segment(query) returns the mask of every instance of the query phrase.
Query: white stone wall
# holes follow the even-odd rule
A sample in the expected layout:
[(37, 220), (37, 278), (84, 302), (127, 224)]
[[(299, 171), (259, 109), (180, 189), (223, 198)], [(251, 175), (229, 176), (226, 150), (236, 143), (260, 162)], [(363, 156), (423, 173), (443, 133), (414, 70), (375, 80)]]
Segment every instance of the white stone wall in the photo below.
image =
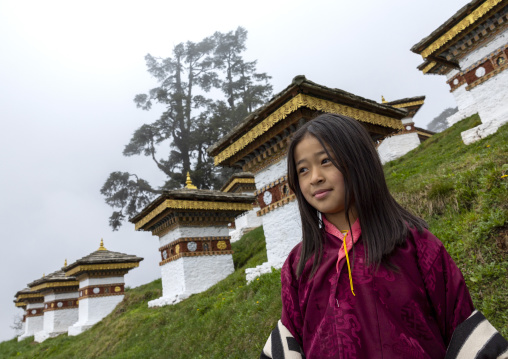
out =
[[(482, 124), (472, 129), (465, 131), (461, 134), (465, 144), (470, 144), (496, 132), (499, 127), (508, 121), (508, 112), (506, 104), (508, 103), (508, 87), (506, 86), (508, 78), (508, 72), (505, 70), (479, 85), (474, 87), (470, 91), (466, 91), (466, 84), (455, 90), (453, 93), (459, 109), (459, 112), (449, 117), (447, 120), (450, 126), (459, 121), (476, 113), (479, 114)], [(481, 46), (468, 54), (458, 62), (460, 66), (464, 70), (480, 61), (494, 51), (508, 43), (508, 30), (505, 30), (488, 43)], [(457, 74), (457, 70), (453, 70), (448, 75), (448, 79)]]
[[(25, 326), (25, 330), (22, 335), (18, 337), (18, 342), (28, 337), (33, 336), (37, 332), (43, 330), (43, 316), (38, 316), (36, 317), (26, 317)], [(27, 314), (31, 310), (44, 307), (44, 303), (31, 303), (27, 305)]]
[(255, 180), (256, 188), (259, 189), (268, 184), (286, 175), (287, 175), (287, 156), (282, 157), (277, 163), (272, 164), (268, 166), (255, 175)]
[(68, 328), (75, 323), (78, 319), (78, 311), (77, 307), (72, 309), (66, 309), (50, 311), (44, 313), (43, 330), (35, 333), (34, 338), (35, 342), (42, 342), (49, 338), (54, 337), (67, 332)]
[(377, 150), (381, 160), (382, 164), (384, 164), (400, 157), (417, 147), (420, 143), (419, 137), (415, 131), (411, 133), (401, 134), (386, 138), (378, 147)]
[(508, 119), (508, 70), (505, 70), (489, 79), (483, 83), (471, 89), (470, 91), (476, 100), (479, 115), (483, 124), (486, 124), (492, 122), (498, 123), (497, 128)]
[(114, 310), (119, 303), (124, 299), (124, 295), (111, 295), (113, 296), (108, 296), (92, 298), (87, 298), (79, 300), (79, 318), (76, 323), (68, 328), (68, 335), (73, 336), (78, 335), (100, 321)]
[(277, 268), (281, 268), (290, 251), (300, 242), (302, 238), (301, 221), (297, 201), (293, 201), (281, 207), (275, 209), (262, 216), (263, 222), (263, 229), (265, 234), (268, 263)]
[(224, 226), (210, 226), (204, 227), (184, 226), (180, 226), (169, 232), (165, 235), (159, 239), (160, 245), (161, 247), (183, 237), (197, 237), (220, 236), (229, 236), (229, 229)]
[[(79, 313), (78, 308), (73, 308), (71, 309), (63, 309), (44, 312), (43, 319), (43, 329), (40, 331), (35, 333), (34, 338), (35, 342), (42, 342), (47, 339), (61, 334), (67, 332), (69, 326), (73, 325), (74, 323), (78, 321)], [(75, 292), (61, 293), (56, 294), (52, 293), (44, 296), (44, 303), (57, 300), (69, 300), (78, 298), (78, 291)]]
[(257, 216), (257, 212), (259, 209), (259, 207), (254, 207), (253, 209), (235, 218), (235, 229), (229, 231), (229, 236), (231, 236), (231, 243), (235, 242), (241, 238), (243, 234), (252, 229), (258, 227), (262, 225), (262, 218)]
[(97, 277), (87, 278), (79, 282), (79, 287), (80, 289), (88, 286), (97, 285), (118, 284), (123, 284), (124, 282), (124, 277), (122, 276), (117, 276), (115, 277)]
[[(116, 306), (123, 300), (124, 295), (112, 295), (114, 296), (109, 296), (90, 298), (84, 298), (79, 301), (78, 316), (78, 321), (68, 328), (68, 335), (73, 336), (78, 335), (92, 326), (101, 320), (106, 316), (113, 311)], [(124, 283), (124, 276), (117, 276), (115, 277), (97, 277), (87, 278), (81, 281), (79, 285), (80, 289), (90, 286), (97, 285), (120, 284)]]
[(192, 294), (203, 292), (218, 282), (224, 279), (230, 274), (234, 272), (234, 266), (231, 254), (223, 255), (188, 257), (183, 257), (165, 264), (161, 267), (163, 290), (163, 296), (148, 303), (149, 307), (164, 306), (164, 305), (175, 304), (182, 300), (187, 298)]

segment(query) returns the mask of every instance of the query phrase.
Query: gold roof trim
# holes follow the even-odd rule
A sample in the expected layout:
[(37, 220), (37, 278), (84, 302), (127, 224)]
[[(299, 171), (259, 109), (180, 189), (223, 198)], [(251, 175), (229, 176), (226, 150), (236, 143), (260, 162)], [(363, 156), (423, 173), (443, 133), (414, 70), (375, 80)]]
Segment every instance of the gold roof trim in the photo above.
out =
[(430, 63), (421, 71), (425, 74), (429, 72), (436, 64), (436, 62), (432, 62)]
[(24, 302), (16, 302), (15, 305), (16, 307), (20, 307), (27, 306), (28, 303)]
[(28, 294), (22, 294), (17, 297), (18, 300), (28, 298), (41, 298), (45, 296), (40, 293), (32, 293)]
[(248, 145), (290, 114), (302, 107), (306, 107), (315, 110), (331, 113), (345, 115), (353, 118), (359, 121), (389, 127), (396, 129), (402, 129), (404, 125), (396, 119), (362, 110), (303, 94), (298, 94), (279, 108), (220, 153), (214, 157), (214, 163), (217, 165), (229, 158), (243, 149)]
[(392, 105), (392, 107), (397, 108), (403, 108), (411, 106), (421, 105), (424, 104), (424, 100), (420, 100), (422, 101), (417, 101), (404, 103), (400, 104)]
[[(79, 272), (82, 272), (98, 270), (110, 270), (125, 269), (129, 269), (139, 267), (139, 263), (109, 263), (107, 264), (98, 264), (80, 265), (66, 272), (66, 275), (69, 276), (73, 275)], [(78, 283), (80, 282), (75, 282)]]
[(255, 184), (255, 179), (253, 178), (236, 178), (222, 191), (224, 192), (228, 192), (234, 185), (239, 184)]
[(487, 13), (494, 7), (498, 4), (504, 0), (487, 0), (481, 5), (443, 35), (435, 41), (429, 46), (420, 53), (424, 59), (426, 58), (440, 48), (445, 44), (450, 41), (461, 32), (484, 16)]
[(252, 203), (240, 203), (220, 202), (198, 201), (177, 200), (167, 199), (135, 224), (135, 230), (137, 230), (168, 208), (173, 209), (202, 210), (223, 210), (244, 211), (248, 211), (252, 209)]
[(30, 289), (34, 291), (38, 290), (54, 288), (59, 287), (78, 286), (79, 286), (79, 282), (77, 281), (66, 281), (64, 282), (52, 282), (44, 283), (33, 287)]

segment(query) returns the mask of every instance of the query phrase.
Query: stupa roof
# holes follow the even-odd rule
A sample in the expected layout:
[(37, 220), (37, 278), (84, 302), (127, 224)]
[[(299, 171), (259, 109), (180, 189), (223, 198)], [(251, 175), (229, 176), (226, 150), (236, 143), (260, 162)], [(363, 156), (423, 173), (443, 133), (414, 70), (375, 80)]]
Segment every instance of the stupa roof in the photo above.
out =
[(228, 163), (228, 159), (237, 153), (242, 152), (249, 145), (261, 139), (264, 134), (279, 123), (289, 115), (301, 108), (307, 108), (323, 112), (338, 113), (352, 117), (360, 121), (371, 125), (389, 129), (393, 132), (403, 128), (400, 121), (406, 114), (405, 109), (399, 109), (364, 98), (339, 89), (325, 87), (309, 80), (305, 76), (301, 75), (295, 77), (288, 87), (276, 95), (267, 103), (256, 110), (235, 127), (224, 137), (208, 148), (209, 155), (213, 156), (216, 165), (224, 165)]
[[(474, 10), (484, 3), (500, 3), (500, 0), (491, 1), (479, 0), (473, 0), (461, 8), (441, 25), (430, 34), (422, 39), (416, 44), (411, 47), (411, 51), (415, 53), (419, 54), (424, 51), (428, 47), (456, 25), (467, 16)], [(466, 26), (472, 24), (474, 20), (469, 22)]]
[[(105, 248), (102, 239), (99, 249), (89, 254), (62, 268), (66, 275), (74, 275), (78, 273), (85, 272), (88, 270), (98, 270), (102, 269), (106, 270), (117, 269), (130, 269), (139, 266), (139, 262), (143, 260), (143, 258), (132, 255), (111, 251)], [(104, 266), (104, 265), (112, 264), (109, 266)]]
[(489, 41), (501, 31), (506, 28), (506, 22), (508, 14), (508, 0), (473, 0), (460, 9), (440, 26), (429, 35), (421, 40), (411, 48), (412, 52), (421, 55), (424, 60), (417, 68), (425, 74), (446, 74), (452, 69), (464, 70), (459, 65), (459, 60), (478, 47)]
[(250, 183), (254, 184), (255, 183), (254, 176), (255, 175), (250, 172), (240, 172), (233, 174), (228, 180), (222, 187), (219, 191), (226, 192), (230, 192), (230, 190), (235, 184), (246, 183)]
[(417, 96), (415, 97), (405, 98), (392, 101), (389, 101), (383, 104), (398, 108), (414, 105), (419, 105), (423, 104), (426, 97), (424, 96)]
[(67, 287), (78, 286), (79, 283), (74, 276), (66, 276), (62, 270), (59, 270), (44, 276), (28, 284), (28, 285), (32, 291), (42, 290), (44, 289), (60, 287)]
[(212, 190), (189, 189), (185, 188), (176, 190), (166, 191), (147, 206), (138, 214), (128, 220), (136, 225), (136, 230), (167, 209), (172, 210), (191, 210), (214, 211), (234, 211), (243, 212), (252, 209), (252, 203), (256, 200), (253, 195), (230, 193)]

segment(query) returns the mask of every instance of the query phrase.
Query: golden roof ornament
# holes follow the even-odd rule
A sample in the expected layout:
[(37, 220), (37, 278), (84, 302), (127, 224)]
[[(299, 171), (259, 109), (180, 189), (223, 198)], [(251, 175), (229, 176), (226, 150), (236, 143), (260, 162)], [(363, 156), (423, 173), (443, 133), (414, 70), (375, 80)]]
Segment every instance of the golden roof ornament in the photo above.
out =
[(104, 246), (103, 240), (101, 237), (100, 247), (98, 249), (99, 251), (103, 250), (107, 250)]
[(189, 170), (187, 173), (186, 184), (185, 188), (188, 189), (197, 189), (197, 187), (193, 185), (191, 180)]
[(387, 103), (387, 102), (382, 94), (381, 98), (382, 96), (382, 103)]
[(67, 259), (65, 259), (64, 266), (65, 268), (67, 265)]

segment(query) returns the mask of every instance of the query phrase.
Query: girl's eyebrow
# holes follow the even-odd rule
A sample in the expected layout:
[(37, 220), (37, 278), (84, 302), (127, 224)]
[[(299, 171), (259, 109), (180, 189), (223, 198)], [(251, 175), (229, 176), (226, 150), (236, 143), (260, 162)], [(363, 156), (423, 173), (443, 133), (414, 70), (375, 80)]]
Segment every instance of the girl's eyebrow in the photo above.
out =
[[(321, 155), (326, 154), (326, 151), (324, 150), (317, 152), (312, 156), (317, 157)], [(307, 159), (305, 158), (302, 159), (296, 162), (296, 166), (297, 166), (303, 162), (307, 161)]]

